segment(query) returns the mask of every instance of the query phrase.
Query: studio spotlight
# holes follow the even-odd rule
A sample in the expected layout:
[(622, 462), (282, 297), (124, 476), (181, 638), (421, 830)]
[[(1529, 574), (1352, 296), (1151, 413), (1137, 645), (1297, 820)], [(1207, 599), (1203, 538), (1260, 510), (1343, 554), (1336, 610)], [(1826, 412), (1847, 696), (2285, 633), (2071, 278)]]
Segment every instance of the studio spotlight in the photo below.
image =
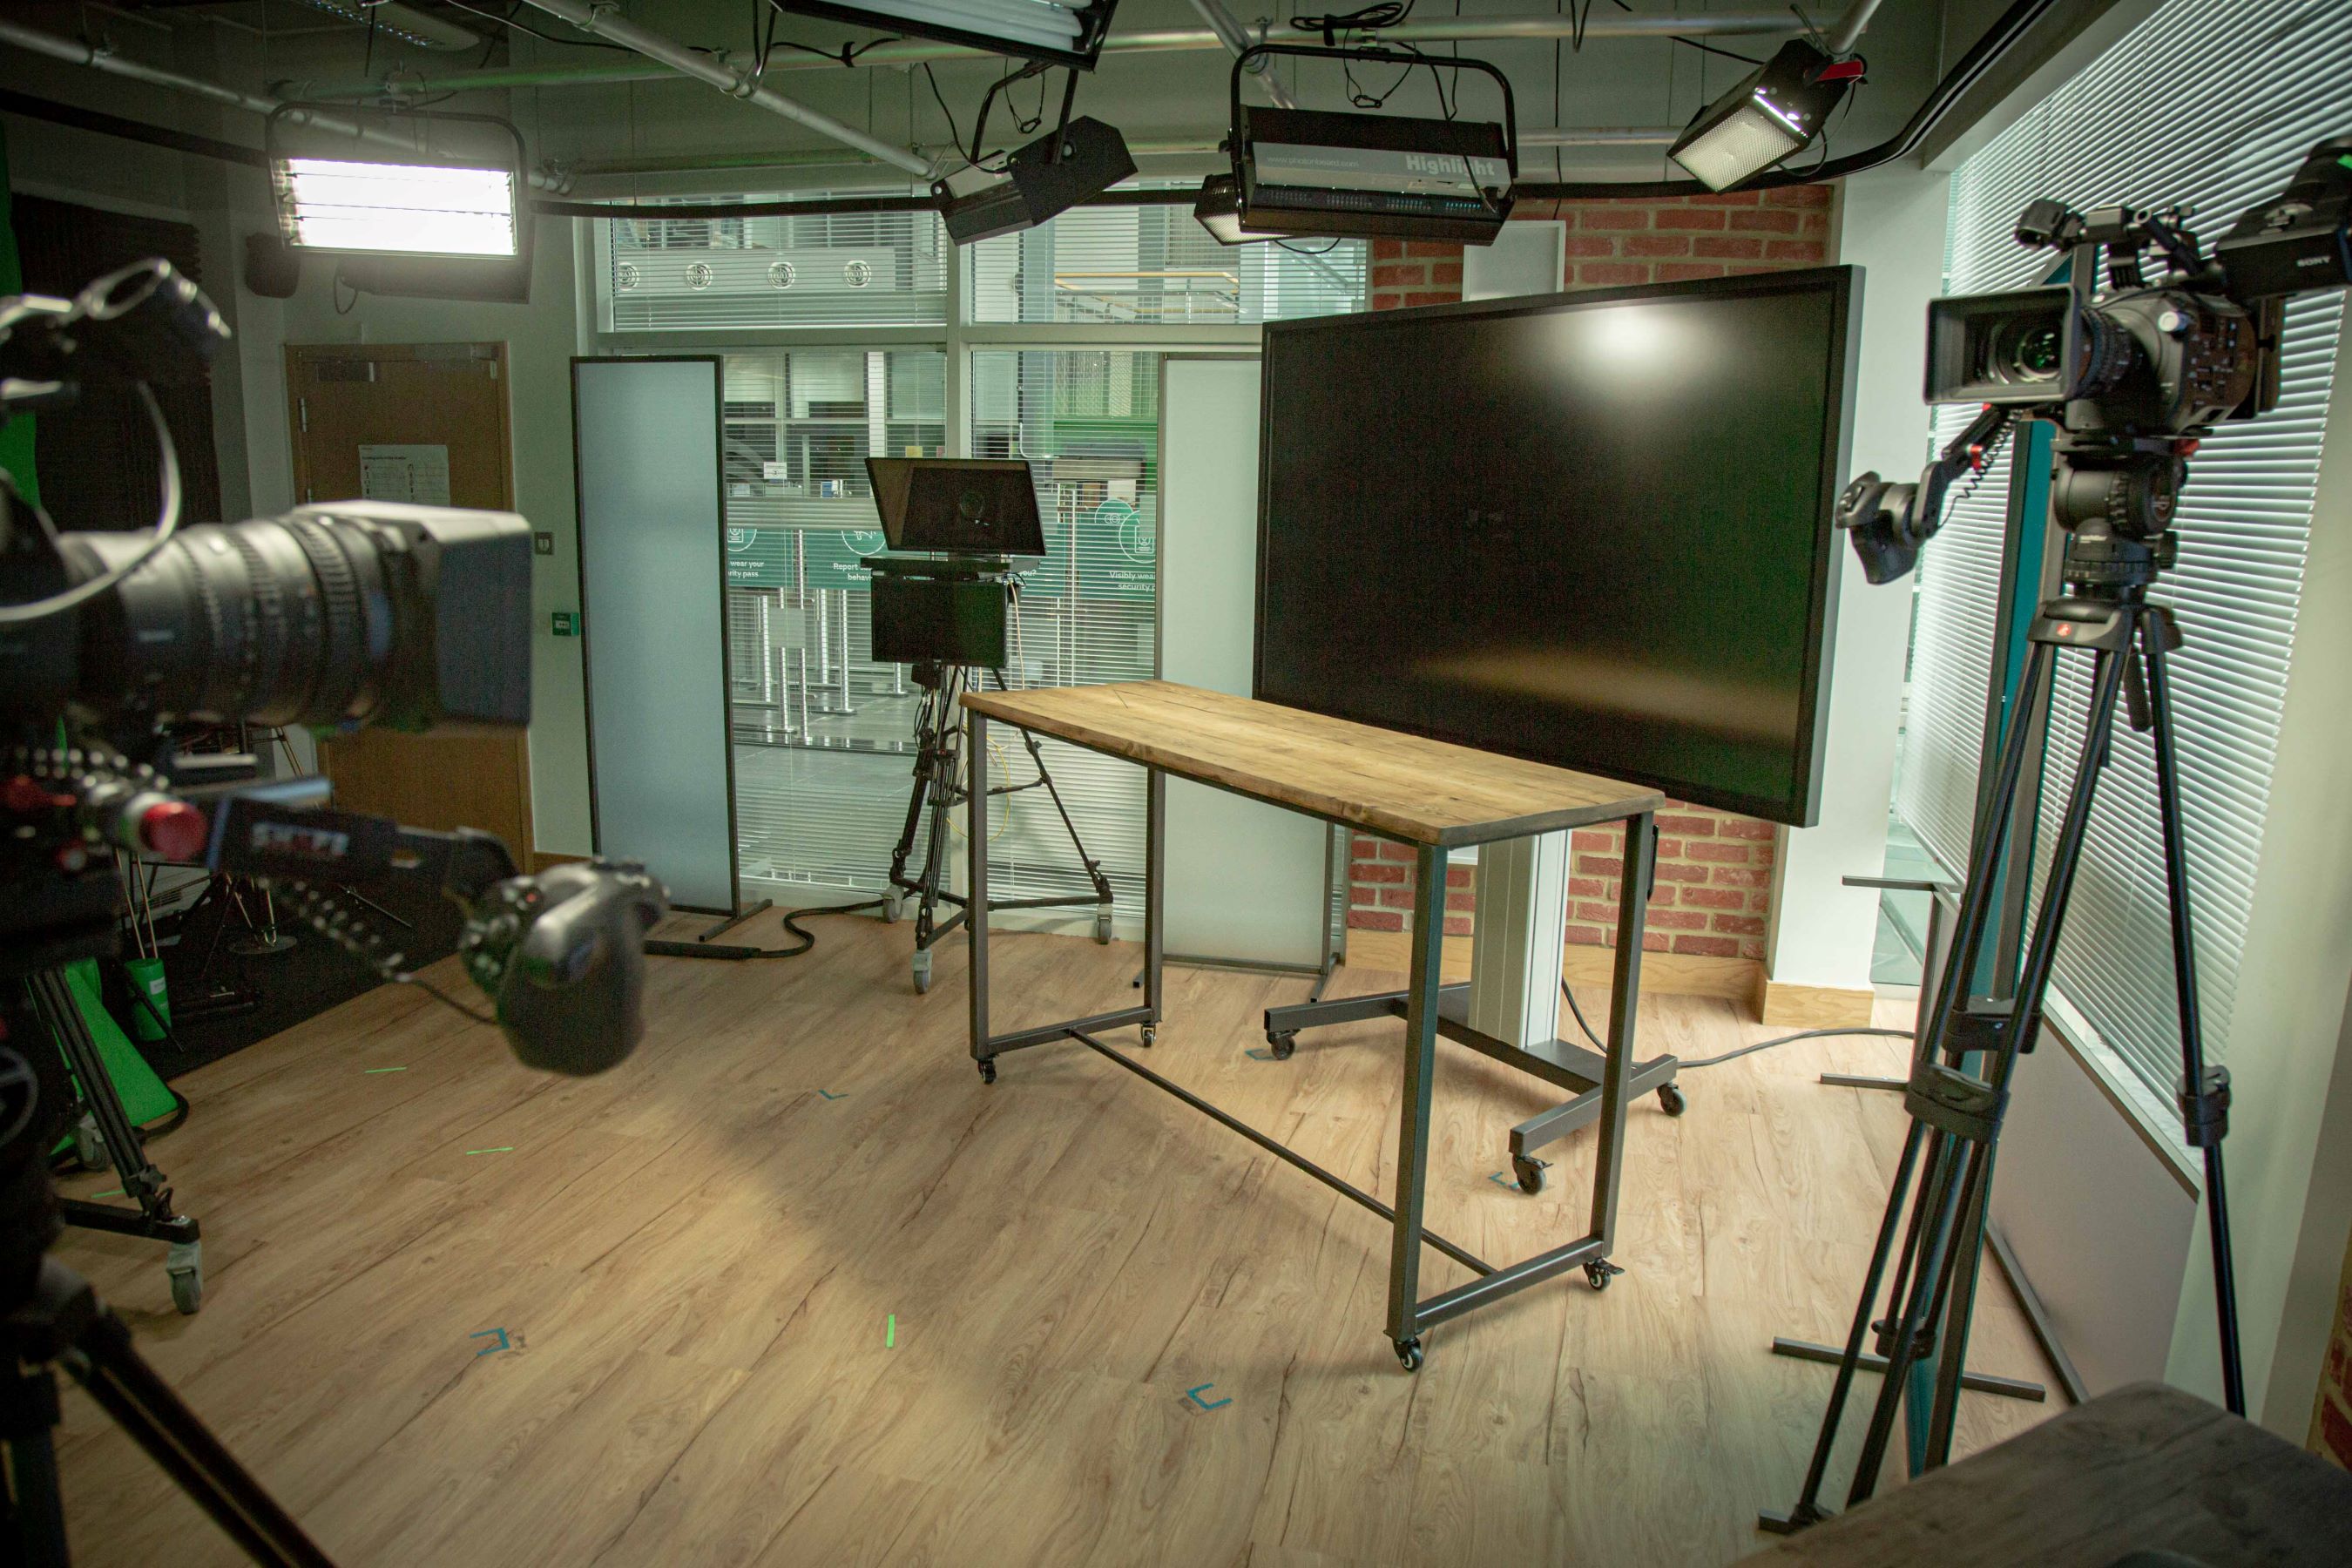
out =
[(941, 214), (953, 242), (961, 246), (1030, 228), (1136, 174), (1137, 169), (1124, 140), (1115, 128), (1090, 117), (1081, 117), (1008, 155), (1008, 178), (964, 195), (950, 198)]
[(1083, 4), (1066, 4), (1057, 0), (867, 0), (853, 5), (826, 0), (775, 0), (779, 10), (869, 28), (890, 35), (920, 37), (965, 46), (988, 53), (1044, 61), (1081, 69), (1093, 70), (1108, 30), (1117, 0), (1089, 0)]
[(1837, 60), (1801, 38), (1783, 45), (1770, 59), (1699, 112), (1668, 152), (1671, 159), (1716, 192), (1729, 189), (1780, 163), (1813, 142), (1829, 116), (1866, 68), (1861, 59)]

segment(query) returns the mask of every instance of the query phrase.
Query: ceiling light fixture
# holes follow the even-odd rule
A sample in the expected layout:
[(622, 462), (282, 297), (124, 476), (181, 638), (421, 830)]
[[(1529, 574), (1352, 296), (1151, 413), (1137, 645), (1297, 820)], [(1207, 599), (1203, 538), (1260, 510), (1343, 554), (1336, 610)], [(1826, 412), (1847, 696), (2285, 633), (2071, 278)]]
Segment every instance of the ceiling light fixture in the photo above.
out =
[(910, 35), (966, 46), (979, 50), (1092, 70), (1108, 32), (1116, 0), (1089, 0), (1078, 5), (1056, 0), (866, 0), (855, 5), (825, 0), (773, 0), (779, 9), (898, 35)]
[(1780, 163), (1814, 142), (1829, 116), (1866, 68), (1860, 58), (1837, 60), (1803, 39), (1785, 43), (1769, 60), (1701, 110), (1669, 149), (1669, 157), (1714, 191), (1728, 190)]

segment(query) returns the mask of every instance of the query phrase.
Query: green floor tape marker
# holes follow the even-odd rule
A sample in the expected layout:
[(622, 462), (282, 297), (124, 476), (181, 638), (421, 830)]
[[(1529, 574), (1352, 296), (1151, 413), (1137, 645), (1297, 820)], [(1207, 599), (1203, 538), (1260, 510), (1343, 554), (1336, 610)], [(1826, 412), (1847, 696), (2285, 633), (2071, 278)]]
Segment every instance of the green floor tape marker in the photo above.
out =
[(499, 1147), (468, 1150), (465, 1152), (467, 1155), (476, 1155), (495, 1152), (514, 1152), (514, 1146), (498, 1146)]
[(886, 1348), (895, 1348), (895, 1313), (888, 1316), (886, 1324)]
[(138, 1127), (171, 1115), (177, 1106), (175, 1097), (111, 1017), (100, 1001), (100, 984), (96, 959), (85, 959), (63, 966), (68, 989), (86, 1023), (131, 1122)]
[(367, 1075), (404, 1072), (408, 1069), (404, 1067), (388, 1067), (364, 1069)]

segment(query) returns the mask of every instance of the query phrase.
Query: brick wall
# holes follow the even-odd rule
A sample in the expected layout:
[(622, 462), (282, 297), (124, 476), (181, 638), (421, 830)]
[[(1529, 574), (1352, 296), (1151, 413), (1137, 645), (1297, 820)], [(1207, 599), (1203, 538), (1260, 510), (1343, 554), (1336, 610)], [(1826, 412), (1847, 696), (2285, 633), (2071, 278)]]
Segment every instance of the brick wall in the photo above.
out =
[[(1765, 191), (1633, 201), (1522, 202), (1513, 218), (1564, 223), (1569, 288), (1639, 285), (1817, 265), (1826, 258), (1831, 194), (1826, 186), (1801, 186)], [(1762, 960), (1776, 843), (1771, 825), (1701, 806), (1671, 803), (1662, 815), (1657, 888), (1648, 916), (1644, 948), (1698, 956)], [(1371, 306), (1381, 310), (1457, 301), (1462, 294), (1462, 247), (1423, 242), (1374, 241), (1371, 256)], [(1622, 867), (1622, 830), (1578, 831), (1572, 845), (1569, 938), (1575, 942), (1606, 946), (1612, 940)], [(1412, 903), (1409, 850), (1359, 837), (1352, 854), (1349, 925), (1359, 930), (1401, 931)], [(1471, 867), (1449, 868), (1447, 933), (1467, 935), (1473, 898)]]

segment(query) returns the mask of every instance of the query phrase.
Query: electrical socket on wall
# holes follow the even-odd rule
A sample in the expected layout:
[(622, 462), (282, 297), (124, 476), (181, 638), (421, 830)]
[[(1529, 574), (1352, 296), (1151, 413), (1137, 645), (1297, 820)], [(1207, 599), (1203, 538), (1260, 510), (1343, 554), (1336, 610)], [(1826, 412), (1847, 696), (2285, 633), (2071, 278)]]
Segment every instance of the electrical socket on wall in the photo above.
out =
[(532, 537), (535, 555), (551, 556), (554, 553), (554, 540), (551, 531), (534, 531)]

